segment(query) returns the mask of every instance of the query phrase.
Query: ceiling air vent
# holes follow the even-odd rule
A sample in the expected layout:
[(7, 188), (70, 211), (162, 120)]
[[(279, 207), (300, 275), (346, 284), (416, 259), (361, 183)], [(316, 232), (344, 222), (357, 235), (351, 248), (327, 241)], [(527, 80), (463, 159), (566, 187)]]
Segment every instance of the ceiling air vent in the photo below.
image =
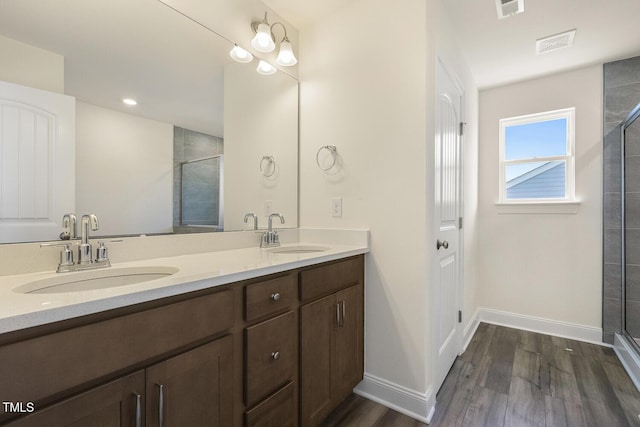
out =
[(496, 0), (496, 4), (498, 16), (501, 19), (523, 12), (524, 12), (524, 0)]
[(536, 53), (539, 55), (560, 49), (572, 46), (575, 36), (577, 29), (573, 29), (568, 31), (558, 34), (546, 37), (536, 40)]

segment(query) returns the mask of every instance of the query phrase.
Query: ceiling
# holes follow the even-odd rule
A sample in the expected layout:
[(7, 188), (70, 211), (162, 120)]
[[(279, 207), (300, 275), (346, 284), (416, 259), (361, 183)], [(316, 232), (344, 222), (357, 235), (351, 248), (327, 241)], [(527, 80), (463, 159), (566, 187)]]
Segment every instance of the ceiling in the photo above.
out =
[[(640, 25), (637, 21), (640, 14), (640, 0), (524, 0), (525, 12), (502, 20), (498, 19), (495, 0), (441, 0), (448, 14), (460, 46), (479, 88), (488, 88), (594, 64), (600, 64), (614, 60), (640, 55)], [(355, 0), (263, 0), (271, 7), (299, 29), (327, 16)], [(573, 47), (551, 52), (538, 56), (535, 52), (535, 43), (537, 39), (576, 28), (577, 32)]]

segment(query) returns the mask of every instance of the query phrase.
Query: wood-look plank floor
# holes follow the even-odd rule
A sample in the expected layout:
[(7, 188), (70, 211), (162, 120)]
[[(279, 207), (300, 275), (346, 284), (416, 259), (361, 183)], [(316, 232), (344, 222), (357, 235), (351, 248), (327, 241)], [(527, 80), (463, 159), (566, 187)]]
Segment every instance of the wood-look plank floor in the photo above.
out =
[[(640, 396), (612, 349), (587, 343), (483, 323), (479, 327), (465, 353), (457, 358), (437, 395), (437, 404), (431, 426), (510, 427), (530, 426), (553, 427), (617, 427), (640, 426)], [(322, 427), (422, 427), (427, 425), (359, 396), (352, 395), (329, 416)]]

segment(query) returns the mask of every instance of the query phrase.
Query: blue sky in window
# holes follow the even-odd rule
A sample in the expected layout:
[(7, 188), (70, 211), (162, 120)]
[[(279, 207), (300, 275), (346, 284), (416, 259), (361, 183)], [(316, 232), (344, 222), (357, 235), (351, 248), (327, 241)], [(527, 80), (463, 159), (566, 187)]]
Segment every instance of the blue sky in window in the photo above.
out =
[[(508, 126), (505, 130), (505, 160), (511, 160), (566, 155), (566, 146), (567, 118), (561, 119), (551, 120), (525, 124)], [(506, 179), (508, 181), (540, 166), (540, 163), (528, 163), (530, 164), (513, 165), (507, 168)]]

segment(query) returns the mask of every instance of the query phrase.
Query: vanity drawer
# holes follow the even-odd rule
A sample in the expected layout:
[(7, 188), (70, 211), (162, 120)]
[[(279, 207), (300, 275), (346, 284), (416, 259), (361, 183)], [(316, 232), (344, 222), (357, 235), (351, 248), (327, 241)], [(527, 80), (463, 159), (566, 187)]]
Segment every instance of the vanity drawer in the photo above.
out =
[(292, 311), (245, 329), (246, 354), (245, 361), (246, 365), (245, 380), (245, 401), (248, 407), (252, 406), (282, 385), (293, 378), (297, 360), (297, 353), (294, 338), (296, 334), (296, 328), (293, 311)]
[(304, 302), (329, 294), (357, 283), (363, 280), (363, 256), (359, 256), (322, 266), (305, 270), (300, 273), (300, 300)]
[(295, 424), (294, 401), (294, 387), (291, 382), (251, 410), (246, 412), (245, 419), (245, 427), (293, 427)]
[[(0, 383), (0, 396), (16, 401), (49, 401), (65, 391), (86, 385), (142, 363), (150, 359), (156, 358), (231, 328), (233, 321), (233, 293), (229, 290), (220, 292), (62, 331), (18, 342), (0, 347), (0, 364), (2, 375)], [(0, 407), (0, 420), (3, 411)]]
[(265, 316), (276, 313), (285, 309), (291, 305), (296, 299), (296, 287), (297, 279), (296, 275), (290, 275), (278, 278), (245, 286), (245, 321), (252, 321)]

